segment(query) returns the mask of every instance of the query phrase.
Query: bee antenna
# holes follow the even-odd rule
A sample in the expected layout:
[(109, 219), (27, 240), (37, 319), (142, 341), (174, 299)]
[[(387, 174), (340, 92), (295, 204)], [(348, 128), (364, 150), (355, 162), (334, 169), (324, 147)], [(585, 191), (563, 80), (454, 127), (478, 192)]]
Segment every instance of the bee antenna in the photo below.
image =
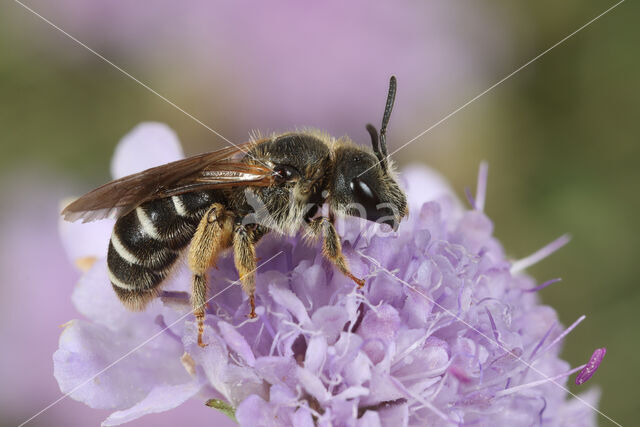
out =
[(365, 126), (371, 138), (372, 147), (375, 154), (378, 160), (384, 168), (384, 158), (380, 150), (379, 145), (379, 137), (376, 128), (370, 123)]
[(388, 123), (390, 118), (394, 103), (395, 99), (397, 85), (396, 76), (391, 76), (389, 84), (389, 89), (384, 113), (381, 127), (380, 132), (380, 143), (381, 149), (386, 161), (387, 154), (386, 141), (386, 132)]

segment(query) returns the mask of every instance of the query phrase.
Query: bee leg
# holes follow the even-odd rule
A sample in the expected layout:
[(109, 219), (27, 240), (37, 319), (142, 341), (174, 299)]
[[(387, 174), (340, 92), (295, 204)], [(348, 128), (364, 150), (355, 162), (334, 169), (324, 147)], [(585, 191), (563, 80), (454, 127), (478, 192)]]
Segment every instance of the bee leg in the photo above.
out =
[(359, 288), (364, 287), (365, 281), (362, 279), (355, 277), (349, 270), (347, 262), (342, 252), (342, 250), (339, 236), (332, 223), (327, 217), (319, 217), (310, 221), (309, 224), (312, 236), (323, 235), (323, 255), (329, 260), (346, 276), (355, 282)]
[(214, 264), (218, 253), (230, 244), (232, 225), (232, 219), (221, 204), (217, 203), (212, 205), (202, 218), (197, 228), (191, 243), (188, 254), (188, 265), (193, 274), (191, 300), (198, 327), (198, 345), (202, 347), (207, 346), (203, 342), (204, 322), (206, 314), (206, 310), (208, 287), (206, 273), (209, 267)]
[(243, 290), (248, 294), (251, 310), (248, 316), (250, 318), (256, 318), (255, 307), (255, 282), (256, 258), (253, 231), (240, 224), (236, 224), (233, 239), (235, 265), (242, 283)]

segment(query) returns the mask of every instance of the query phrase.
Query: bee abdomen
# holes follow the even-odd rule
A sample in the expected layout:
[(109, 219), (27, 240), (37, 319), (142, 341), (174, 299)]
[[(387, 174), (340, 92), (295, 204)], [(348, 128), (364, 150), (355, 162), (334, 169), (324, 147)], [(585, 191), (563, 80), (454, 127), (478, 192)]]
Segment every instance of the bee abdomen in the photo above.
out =
[(116, 293), (123, 303), (131, 309), (140, 310), (158, 293), (159, 286), (166, 277), (178, 258), (180, 252), (191, 240), (199, 219), (198, 212), (193, 213), (187, 210), (179, 195), (172, 198), (158, 199), (145, 203), (121, 218), (116, 222), (110, 241), (107, 260), (110, 280)]
[(165, 278), (178, 256), (176, 252), (165, 252), (165, 258), (161, 264), (156, 262), (161, 259), (155, 256), (155, 260), (137, 257), (122, 246), (114, 245), (114, 241), (119, 242), (115, 229), (109, 246), (107, 260), (109, 277), (111, 284), (119, 298), (130, 310), (142, 310), (151, 299), (157, 295), (158, 287)]
[(108, 262), (110, 277), (111, 281), (120, 288), (132, 290), (147, 290), (155, 287), (164, 279), (168, 271), (175, 261), (177, 254), (174, 254), (174, 258), (158, 268), (154, 269), (145, 266), (140, 263), (132, 262), (124, 258), (115, 248), (112, 241), (109, 246), (108, 255)]

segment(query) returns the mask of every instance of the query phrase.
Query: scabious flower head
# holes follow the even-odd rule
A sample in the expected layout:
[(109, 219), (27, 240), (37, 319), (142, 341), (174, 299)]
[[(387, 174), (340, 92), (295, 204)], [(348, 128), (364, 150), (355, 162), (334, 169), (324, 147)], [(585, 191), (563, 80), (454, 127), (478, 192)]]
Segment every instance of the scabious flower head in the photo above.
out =
[[(164, 287), (164, 295), (141, 313), (126, 312), (109, 286), (105, 258), (99, 257), (74, 289), (73, 302), (87, 320), (72, 321), (61, 336), (59, 350), (54, 354), (55, 374), (63, 391), (93, 407), (115, 409), (104, 425), (117, 425), (148, 413), (171, 409), (191, 398), (210, 400), (210, 406), (231, 409), (240, 425), (327, 425), (439, 425), (460, 424), (528, 425), (541, 423), (594, 425), (598, 391), (587, 391), (579, 400), (567, 399), (566, 380), (570, 373), (590, 366), (572, 369), (558, 356), (564, 335), (553, 308), (540, 304), (533, 279), (512, 269), (526, 267), (526, 263), (514, 264), (507, 259), (499, 242), (492, 235), (493, 225), (483, 212), (486, 173), (482, 174), (473, 209), (466, 210), (442, 178), (428, 169), (406, 168), (401, 179), (410, 203), (410, 214), (397, 233), (357, 219), (340, 220), (338, 227), (353, 274), (367, 279), (362, 291), (324, 260), (319, 246), (303, 244), (298, 238), (266, 237), (257, 248), (262, 265), (257, 272), (258, 319), (248, 320), (246, 298), (237, 282), (232, 256), (223, 256), (209, 276), (212, 299), (206, 320), (205, 349), (196, 345), (197, 332), (188, 302), (189, 272), (184, 268), (176, 272)], [(140, 151), (155, 133), (154, 159), (159, 163), (171, 160), (181, 151), (175, 137), (160, 124), (145, 124), (128, 136), (117, 150), (113, 169), (117, 175), (133, 172)], [(109, 236), (94, 224), (64, 224), (61, 235), (70, 248), (82, 246), (96, 254), (95, 247), (106, 247)]]

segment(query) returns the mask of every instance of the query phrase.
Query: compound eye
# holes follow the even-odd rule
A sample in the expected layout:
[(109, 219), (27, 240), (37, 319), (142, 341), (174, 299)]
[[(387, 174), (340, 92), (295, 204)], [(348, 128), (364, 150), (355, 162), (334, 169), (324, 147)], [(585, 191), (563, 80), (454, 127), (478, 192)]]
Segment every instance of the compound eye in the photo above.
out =
[(379, 199), (375, 193), (371, 189), (364, 181), (358, 178), (354, 178), (350, 183), (350, 187), (355, 198), (357, 202), (362, 204), (368, 214), (375, 212), (379, 203)]
[(277, 165), (274, 169), (274, 174), (276, 178), (276, 182), (282, 183), (293, 179), (298, 177), (299, 175), (298, 171), (294, 168), (290, 166), (286, 165)]

